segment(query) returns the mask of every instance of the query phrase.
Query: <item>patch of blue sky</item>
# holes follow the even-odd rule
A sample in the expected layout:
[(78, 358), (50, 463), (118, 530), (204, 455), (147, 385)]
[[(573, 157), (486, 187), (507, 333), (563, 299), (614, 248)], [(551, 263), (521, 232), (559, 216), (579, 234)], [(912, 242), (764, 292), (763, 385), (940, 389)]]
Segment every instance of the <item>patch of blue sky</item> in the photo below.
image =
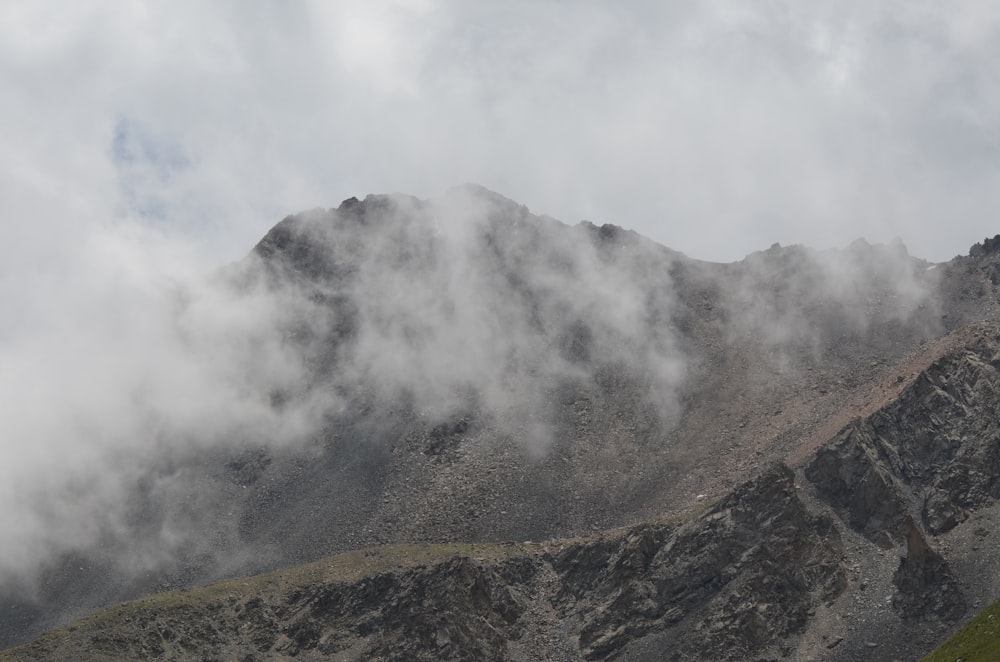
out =
[(183, 148), (177, 141), (165, 136), (155, 134), (141, 124), (129, 118), (119, 118), (116, 123), (111, 147), (112, 157), (118, 167), (149, 167), (162, 179), (168, 179), (173, 173), (191, 168), (192, 164), (184, 152)]
[(117, 169), (121, 188), (127, 204), (132, 211), (147, 220), (162, 221), (169, 216), (169, 206), (163, 195), (171, 180), (175, 174), (192, 168), (193, 164), (178, 141), (152, 131), (141, 123), (126, 117), (117, 119), (110, 148), (112, 161)]

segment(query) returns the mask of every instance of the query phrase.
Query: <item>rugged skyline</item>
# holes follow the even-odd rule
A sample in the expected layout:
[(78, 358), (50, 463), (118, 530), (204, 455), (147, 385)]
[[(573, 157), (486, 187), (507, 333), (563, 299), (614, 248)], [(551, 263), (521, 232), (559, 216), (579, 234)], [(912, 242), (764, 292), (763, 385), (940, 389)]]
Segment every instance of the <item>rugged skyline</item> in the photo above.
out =
[[(464, 185), (433, 201), (402, 195), (373, 195), (289, 216), (270, 230), (244, 259), (205, 279), (147, 285), (149, 296), (114, 325), (66, 329), (66, 346), (20, 357), (32, 380), (9, 392), (9, 422), (32, 441), (4, 464), (0, 632), (10, 642), (101, 605), (151, 592), (286, 566), (377, 543), (543, 540), (632, 524), (720, 497), (774, 461), (799, 466), (853, 418), (873, 414), (949, 343), (947, 333), (994, 316), (999, 274), (994, 239), (973, 247), (972, 255), (935, 265), (910, 255), (902, 245), (858, 242), (835, 252), (775, 245), (730, 265), (698, 261), (614, 225), (563, 224), (482, 187)], [(888, 528), (865, 533), (879, 545), (897, 546), (907, 512), (895, 507)], [(958, 511), (937, 499), (932, 529), (945, 532)], [(988, 463), (976, 453), (989, 418), (976, 413), (970, 457)], [(989, 407), (987, 382), (962, 374)]]
[(874, 2), (681, 3), (625, 2), (465, 3), (437, 0), (223, 4), (207, 10), (196, 2), (121, 4), (94, 0), (67, 8), (55, 2), (8, 2), (0, 11), (4, 150), (0, 193), (8, 217), (34, 220), (6, 236), (19, 255), (3, 267), (9, 275), (38, 262), (66, 264), (72, 250), (116, 223), (165, 234), (212, 260), (233, 259), (285, 212), (393, 190), (431, 199), (462, 182), (475, 181), (565, 222), (616, 223), (698, 259), (732, 261), (777, 241), (832, 249), (862, 236), (877, 244), (900, 237), (914, 254), (939, 263), (964, 252), (969, 236), (988, 235), (997, 205), (998, 144), (992, 120), (1000, 104), (994, 73), (1000, 9), (967, 0), (949, 5)]
[[(105, 605), (170, 589), (182, 590), (115, 610), (127, 618), (100, 616), (19, 652), (45, 659), (98, 652), (120, 657), (280, 653), (462, 658), (485, 646), (504, 659), (531, 659), (544, 649), (563, 659), (639, 659), (676, 644), (690, 660), (712, 650), (738, 660), (753, 653), (853, 661), (872, 647), (904, 657), (927, 650), (975, 608), (994, 598), (997, 557), (988, 541), (1000, 512), (995, 491), (999, 332), (1000, 237), (973, 245), (969, 255), (938, 265), (910, 256), (902, 245), (856, 242), (837, 252), (775, 245), (729, 265), (694, 260), (614, 225), (562, 224), (482, 187), (465, 185), (434, 201), (396, 194), (347, 199), (335, 209), (314, 209), (282, 219), (244, 259), (206, 280), (171, 284), (158, 307), (139, 310), (147, 326), (116, 337), (123, 354), (62, 353), (93, 370), (102, 387), (83, 401), (72, 387), (56, 402), (16, 393), (25, 409), (18, 420), (46, 443), (5, 466), (4, 568), (0, 568), (0, 643), (14, 644)], [(221, 578), (245, 576), (377, 545), (327, 562), (348, 573), (327, 575), (323, 564), (187, 594), (186, 589)], [(410, 591), (442, 601), (430, 611)]]

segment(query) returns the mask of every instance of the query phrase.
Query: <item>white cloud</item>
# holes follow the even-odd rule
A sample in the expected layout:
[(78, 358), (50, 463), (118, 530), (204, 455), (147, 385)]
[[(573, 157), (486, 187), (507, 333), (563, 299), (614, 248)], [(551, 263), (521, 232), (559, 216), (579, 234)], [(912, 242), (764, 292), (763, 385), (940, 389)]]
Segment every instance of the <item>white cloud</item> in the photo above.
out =
[(94, 2), (66, 8), (44, 3), (6, 3), (0, 60), (5, 76), (4, 132), (13, 135), (2, 165), (6, 181), (32, 184), (54, 197), (91, 199), (96, 216), (141, 211), (142, 200), (114, 200), (126, 183), (113, 175), (109, 149), (121, 119), (173, 140), (193, 167), (158, 194), (167, 222), (214, 253), (233, 258), (285, 212), (360, 194), (398, 190), (430, 197), (461, 181), (478, 181), (564, 220), (613, 220), (698, 257), (734, 260), (773, 241), (844, 245), (862, 233), (877, 241), (900, 235), (918, 255), (945, 260), (988, 231), (997, 194), (997, 140), (991, 122), (1000, 100), (992, 71), (1000, 10), (970, 2), (949, 8), (925, 4), (902, 9), (884, 3), (712, 3), (692, 7), (640, 3), (483, 3), (407, 2), (162, 4)]

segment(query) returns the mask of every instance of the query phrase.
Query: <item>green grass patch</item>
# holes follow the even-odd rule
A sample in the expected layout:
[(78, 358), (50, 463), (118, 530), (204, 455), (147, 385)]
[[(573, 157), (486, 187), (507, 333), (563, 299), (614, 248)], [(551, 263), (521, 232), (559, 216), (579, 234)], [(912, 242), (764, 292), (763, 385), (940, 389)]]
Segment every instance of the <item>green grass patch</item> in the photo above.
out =
[(921, 662), (994, 662), (1000, 659), (1000, 601), (996, 601), (954, 634), (944, 643), (927, 656), (922, 658)]

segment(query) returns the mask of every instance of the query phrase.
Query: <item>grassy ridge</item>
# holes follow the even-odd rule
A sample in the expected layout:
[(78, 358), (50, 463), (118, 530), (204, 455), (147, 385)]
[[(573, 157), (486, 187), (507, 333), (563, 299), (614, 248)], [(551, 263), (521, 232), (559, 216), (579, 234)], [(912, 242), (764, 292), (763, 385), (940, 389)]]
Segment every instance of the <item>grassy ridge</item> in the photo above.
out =
[[(238, 620), (238, 606), (254, 598), (277, 604), (292, 590), (321, 584), (352, 583), (364, 578), (421, 566), (432, 566), (461, 556), (488, 562), (520, 557), (537, 557), (547, 553), (557, 553), (569, 545), (602, 539), (615, 540), (630, 533), (635, 527), (625, 526), (585, 536), (540, 542), (393, 544), (346, 552), (303, 565), (284, 568), (260, 575), (225, 580), (204, 586), (149, 595), (100, 610), (82, 619), (45, 633), (33, 641), (0, 653), (0, 662), (56, 659), (67, 662), (136, 660), (137, 639), (149, 635), (158, 646), (158, 628), (149, 629), (151, 623), (169, 626), (172, 641), (180, 628), (188, 639), (209, 641), (218, 635), (211, 623)], [(673, 528), (701, 515), (718, 502), (718, 498), (707, 498), (683, 510), (667, 514), (649, 521), (644, 525)]]
[[(0, 652), (0, 662), (17, 662), (22, 659), (60, 659), (61, 651), (76, 648), (80, 655), (71, 659), (104, 660), (127, 659), (128, 639), (126, 624), (145, 621), (171, 614), (193, 613), (224, 602), (244, 601), (254, 597), (278, 595), (291, 588), (326, 582), (352, 582), (366, 576), (424, 565), (434, 565), (462, 555), (481, 560), (497, 560), (519, 555), (537, 554), (546, 549), (546, 545), (537, 543), (440, 543), (436, 544), (396, 544), (347, 552), (310, 563), (249, 577), (226, 580), (205, 586), (150, 595), (103, 609), (85, 618), (44, 634), (34, 641), (15, 648)], [(98, 652), (92, 649), (94, 636), (103, 632), (118, 633), (102, 643), (110, 649)]]
[(944, 643), (927, 656), (922, 658), (921, 662), (995, 662), (1000, 659), (1000, 599), (987, 608), (953, 635)]

